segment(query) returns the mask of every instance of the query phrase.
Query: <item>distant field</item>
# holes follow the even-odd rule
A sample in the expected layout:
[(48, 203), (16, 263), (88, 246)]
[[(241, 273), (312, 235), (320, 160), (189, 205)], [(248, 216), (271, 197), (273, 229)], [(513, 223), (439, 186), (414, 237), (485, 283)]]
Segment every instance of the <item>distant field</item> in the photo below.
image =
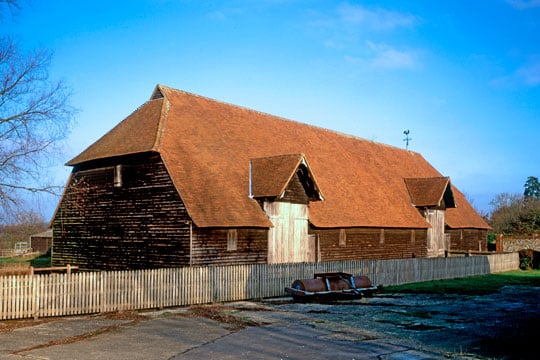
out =
[(423, 293), (475, 295), (489, 294), (498, 291), (501, 287), (510, 285), (517, 286), (523, 286), (540, 287), (540, 270), (517, 270), (517, 271), (462, 278), (445, 280), (441, 280), (394, 286), (384, 287), (383, 292)]

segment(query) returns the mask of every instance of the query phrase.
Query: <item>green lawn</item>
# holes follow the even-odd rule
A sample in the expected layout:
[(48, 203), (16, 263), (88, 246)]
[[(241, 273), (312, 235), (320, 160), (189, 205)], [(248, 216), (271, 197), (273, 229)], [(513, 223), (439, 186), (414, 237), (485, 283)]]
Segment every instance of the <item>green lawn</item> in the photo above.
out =
[(19, 257), (13, 257), (11, 258), (0, 258), (0, 267), (4, 266), (15, 265), (23, 263), (27, 263), (28, 262), (27, 258), (26, 261)]
[(492, 293), (504, 286), (511, 285), (540, 287), (540, 270), (518, 270), (516, 271), (478, 276), (445, 280), (432, 281), (394, 286), (384, 287), (383, 292), (389, 292), (422, 293), (449, 294), (479, 295)]
[(29, 266), (38, 267), (49, 267), (51, 263), (51, 257), (45, 255), (32, 259), (25, 259), (21, 257), (5, 258), (0, 258), (0, 268), (7, 267), (13, 267), (24, 266), (25, 264), (29, 264)]

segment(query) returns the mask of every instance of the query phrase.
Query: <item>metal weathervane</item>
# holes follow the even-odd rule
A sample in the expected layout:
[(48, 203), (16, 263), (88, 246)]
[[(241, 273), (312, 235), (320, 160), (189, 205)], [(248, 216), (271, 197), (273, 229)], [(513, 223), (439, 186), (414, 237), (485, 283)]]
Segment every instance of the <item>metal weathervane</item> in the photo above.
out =
[(406, 142), (406, 150), (408, 150), (409, 142), (413, 139), (409, 137), (410, 131), (408, 128), (407, 130), (403, 131), (403, 133), (405, 136), (406, 137), (402, 140)]

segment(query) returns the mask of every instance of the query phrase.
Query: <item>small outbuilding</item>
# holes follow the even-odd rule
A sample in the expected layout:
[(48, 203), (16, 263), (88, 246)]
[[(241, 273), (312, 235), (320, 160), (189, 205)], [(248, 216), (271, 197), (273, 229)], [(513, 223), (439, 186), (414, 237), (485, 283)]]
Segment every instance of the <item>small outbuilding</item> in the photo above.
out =
[(49, 229), (40, 233), (34, 234), (30, 236), (30, 246), (34, 252), (38, 252), (42, 254), (46, 253), (51, 249), (52, 245), (53, 237), (53, 233), (52, 229)]
[(362, 259), (379, 259), (444, 256), (446, 249), (485, 250), (488, 225), (456, 188), (418, 153), (289, 120), (159, 85), (148, 101), (92, 145), (67, 163), (73, 170), (52, 221), (54, 236), (53, 266), (76, 265), (83, 269), (121, 269), (171, 267), (210, 264), (276, 263)]

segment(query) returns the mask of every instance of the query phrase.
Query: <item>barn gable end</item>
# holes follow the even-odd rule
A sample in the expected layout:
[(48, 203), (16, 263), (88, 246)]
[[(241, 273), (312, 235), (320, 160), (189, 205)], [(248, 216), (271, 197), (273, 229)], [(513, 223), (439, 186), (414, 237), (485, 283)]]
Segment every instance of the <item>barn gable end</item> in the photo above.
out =
[(404, 179), (408, 191), (413, 205), (417, 208), (431, 226), (427, 231), (427, 256), (432, 257), (445, 256), (445, 252), (450, 248), (449, 239), (450, 235), (445, 233), (445, 226), (446, 222), (445, 217), (447, 208), (455, 208), (456, 206), (449, 177), (431, 177), (429, 178), (408, 178)]
[[(159, 155), (155, 153), (145, 153), (131, 156), (114, 158), (80, 165), (75, 168), (71, 176), (52, 223), (53, 231), (55, 235), (52, 260), (54, 266), (76, 265), (85, 270), (101, 270), (169, 267), (189, 265), (190, 253), (190, 220), (183, 202), (179, 196)], [(122, 164), (122, 187), (116, 187), (114, 179), (116, 166)]]
[(322, 201), (323, 197), (307, 161), (303, 154), (294, 154), (254, 159), (250, 163), (250, 196), (256, 199), (261, 205), (273, 225), (268, 232), (268, 263), (304, 262), (317, 260), (317, 244), (314, 238), (309, 236), (309, 202), (314, 201)]

